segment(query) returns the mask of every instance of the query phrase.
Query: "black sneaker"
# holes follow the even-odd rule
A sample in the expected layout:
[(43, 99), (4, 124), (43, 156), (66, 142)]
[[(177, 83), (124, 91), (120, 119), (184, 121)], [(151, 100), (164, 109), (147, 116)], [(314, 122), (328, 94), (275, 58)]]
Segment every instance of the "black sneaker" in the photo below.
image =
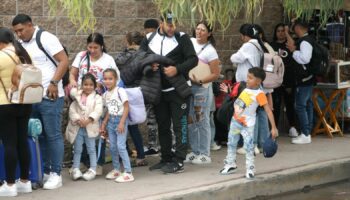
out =
[(184, 164), (182, 163), (176, 162), (178, 161), (174, 161), (169, 163), (168, 163), (160, 169), (163, 171), (163, 172), (167, 174), (168, 173), (180, 173), (184, 171)]
[(162, 169), (162, 167), (166, 166), (167, 163), (162, 161), (160, 161), (160, 162), (154, 165), (153, 165), (150, 167), (149, 168), (150, 171), (161, 169)]
[(144, 152), (145, 154), (145, 156), (158, 156), (159, 152), (159, 151), (154, 148), (148, 148), (148, 150)]

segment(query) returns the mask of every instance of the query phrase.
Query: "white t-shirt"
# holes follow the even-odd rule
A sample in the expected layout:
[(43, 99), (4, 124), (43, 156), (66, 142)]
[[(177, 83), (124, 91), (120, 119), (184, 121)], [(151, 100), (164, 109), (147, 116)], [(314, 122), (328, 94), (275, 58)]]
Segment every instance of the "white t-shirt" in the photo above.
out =
[[(43, 51), (40, 50), (36, 42), (36, 34), (39, 29), (36, 25), (33, 36), (31, 40), (27, 42), (20, 40), (19, 41), (26, 50), (30, 56), (33, 62), (34, 66), (38, 67), (42, 72), (42, 84), (44, 88), (44, 98), (46, 98), (46, 91), (56, 71), (56, 67), (49, 58), (45, 55)], [(64, 50), (62, 45), (59, 40), (56, 36), (46, 31), (43, 31), (41, 37), (41, 42), (43, 47), (50, 56), (55, 60), (53, 56), (60, 52)], [(58, 93), (59, 97), (64, 97), (64, 92), (62, 83), (62, 79), (58, 85)]]
[(255, 125), (256, 117), (256, 110), (258, 106), (263, 106), (267, 104), (267, 100), (266, 96), (263, 91), (259, 88), (260, 89), (251, 89), (245, 88), (241, 93), (234, 103), (234, 114), (233, 118), (238, 122), (247, 127), (251, 127)]
[[(103, 71), (106, 69), (110, 68), (115, 69), (118, 75), (118, 83), (120, 79), (120, 74), (119, 69), (118, 69), (112, 56), (108, 55), (108, 54), (103, 52), (102, 56), (97, 60), (96, 61), (92, 61), (90, 56), (90, 64), (89, 73), (93, 74), (95, 76), (96, 80), (96, 81), (101, 83), (103, 79)], [(86, 56), (86, 51), (83, 51), (78, 53), (74, 60), (72, 64), (72, 67), (77, 68), (79, 69), (78, 84), (79, 85), (81, 85), (81, 80), (83, 76), (83, 75), (87, 73), (87, 67), (88, 62)]]
[(123, 105), (127, 100), (128, 102), (128, 97), (124, 88), (115, 87), (112, 91), (108, 91), (104, 93), (103, 98), (104, 102), (104, 106), (106, 106), (110, 115), (118, 116), (122, 116), (124, 109)]
[[(216, 49), (209, 43), (208, 45), (204, 44), (199, 44), (196, 39), (197, 38), (191, 38), (191, 40), (193, 44), (194, 48), (199, 59), (203, 62), (207, 64), (212, 61), (216, 59), (218, 59), (218, 55)], [(204, 50), (203, 48), (204, 46)]]

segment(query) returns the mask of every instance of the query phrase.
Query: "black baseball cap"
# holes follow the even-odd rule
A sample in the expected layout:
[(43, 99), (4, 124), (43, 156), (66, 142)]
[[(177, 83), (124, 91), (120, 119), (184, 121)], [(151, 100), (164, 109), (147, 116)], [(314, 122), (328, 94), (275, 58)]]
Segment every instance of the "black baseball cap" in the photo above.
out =
[(174, 21), (173, 17), (174, 17), (171, 11), (167, 11), (169, 12), (166, 12), (162, 15), (160, 19), (161, 19), (162, 22), (164, 22), (164, 19), (165, 17), (166, 23), (173, 23), (173, 19)]

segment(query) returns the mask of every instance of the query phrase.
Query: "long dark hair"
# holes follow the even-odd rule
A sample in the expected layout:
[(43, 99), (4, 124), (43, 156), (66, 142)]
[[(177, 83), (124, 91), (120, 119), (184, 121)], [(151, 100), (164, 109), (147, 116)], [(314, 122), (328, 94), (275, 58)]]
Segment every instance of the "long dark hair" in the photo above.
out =
[(275, 26), (273, 36), (273, 41), (276, 42), (278, 40), (277, 35), (277, 29), (280, 27), (285, 27), (285, 24), (283, 23), (279, 23)]
[[(209, 37), (208, 38), (209, 43), (213, 46), (215, 47), (216, 43), (215, 39), (213, 35), (213, 30), (211, 26), (209, 25), (207, 21), (201, 21), (197, 23), (196, 27), (196, 29), (198, 25), (203, 24), (206, 28), (208, 31), (208, 33), (211, 33)], [(193, 32), (193, 36), (194, 38), (196, 37), (195, 30), (194, 28)]]
[(3, 43), (7, 44), (12, 43), (13, 47), (14, 45), (16, 55), (17, 55), (22, 63), (32, 64), (32, 61), (28, 53), (27, 52), (19, 42), (15, 39), (14, 35), (9, 28), (1, 27), (0, 30), (0, 42)]
[(256, 39), (263, 50), (264, 52), (268, 52), (267, 48), (265, 47), (263, 42), (259, 36), (259, 32), (257, 28), (252, 24), (242, 24), (240, 28), (240, 33), (244, 36), (246, 36), (252, 39)]
[(101, 47), (103, 52), (107, 53), (107, 51), (106, 46), (104, 42), (104, 38), (102, 34), (95, 32), (97, 33), (93, 33), (88, 36), (87, 40), (87, 44), (88, 44), (92, 42), (99, 44)]

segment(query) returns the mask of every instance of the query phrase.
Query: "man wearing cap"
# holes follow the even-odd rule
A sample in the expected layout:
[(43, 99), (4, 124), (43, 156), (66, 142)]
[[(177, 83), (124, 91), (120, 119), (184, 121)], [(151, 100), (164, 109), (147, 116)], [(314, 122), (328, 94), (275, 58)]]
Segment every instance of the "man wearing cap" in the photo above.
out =
[[(174, 66), (161, 66), (156, 63), (152, 65), (154, 71), (159, 71), (161, 75), (161, 80), (162, 90), (159, 104), (155, 105), (155, 111), (158, 124), (159, 138), (161, 149), (161, 161), (150, 168), (150, 170), (160, 169), (165, 173), (176, 173), (184, 171), (183, 162), (187, 153), (187, 119), (189, 98), (191, 94), (189, 77), (188, 76), (189, 71), (197, 65), (198, 61), (196, 53), (188, 35), (182, 32), (176, 32), (176, 27), (174, 22), (172, 13), (168, 12), (161, 17), (161, 22), (159, 27), (156, 32), (148, 33), (142, 43), (139, 49), (152, 53), (167, 57), (173, 60), (175, 64)], [(173, 128), (176, 139), (175, 153), (171, 152), (172, 144), (172, 140), (171, 123), (173, 123)], [(177, 84), (183, 80), (184, 84)]]

